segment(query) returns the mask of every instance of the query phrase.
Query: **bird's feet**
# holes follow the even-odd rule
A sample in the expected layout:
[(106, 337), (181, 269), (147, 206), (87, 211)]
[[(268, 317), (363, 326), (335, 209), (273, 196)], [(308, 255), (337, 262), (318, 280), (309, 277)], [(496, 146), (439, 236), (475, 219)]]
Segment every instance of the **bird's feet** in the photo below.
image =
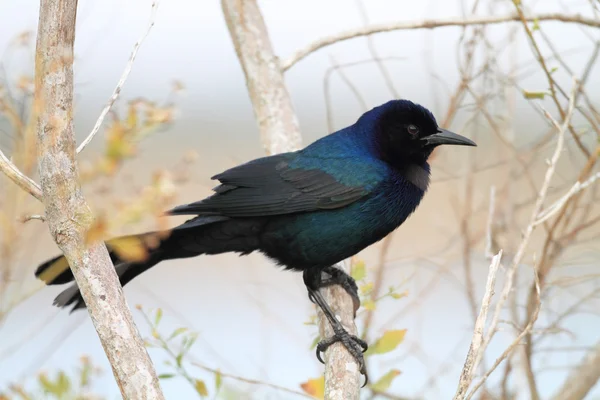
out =
[[(304, 281), (307, 287), (309, 299), (320, 307), (331, 326), (334, 332), (334, 335), (319, 342), (316, 351), (317, 357), (320, 362), (324, 363), (321, 353), (325, 352), (332, 344), (339, 342), (343, 345), (358, 363), (360, 373), (365, 375), (365, 382), (363, 388), (368, 382), (368, 376), (366, 370), (363, 354), (368, 348), (367, 343), (361, 339), (348, 333), (329, 306), (320, 291), (320, 288), (329, 286), (334, 284), (338, 284), (344, 288), (353, 298), (354, 308), (354, 316), (361, 303), (358, 296), (358, 289), (353, 278), (341, 270), (334, 267), (328, 267), (321, 269), (308, 269), (304, 271)], [(330, 278), (322, 279), (322, 272), (329, 274)]]
[(359, 372), (365, 376), (365, 382), (363, 388), (368, 382), (368, 375), (366, 370), (364, 357), (363, 354), (368, 348), (368, 344), (363, 340), (355, 336), (350, 334), (345, 330), (338, 331), (334, 326), (335, 335), (322, 340), (317, 344), (316, 353), (317, 358), (321, 363), (325, 363), (321, 356), (331, 345), (338, 342), (342, 343), (347, 350), (356, 360), (359, 366)]
[[(354, 312), (354, 317), (356, 317), (356, 313), (360, 306), (360, 298), (358, 294), (358, 287), (354, 279), (344, 271), (334, 266), (329, 266), (320, 270), (330, 276), (326, 278), (321, 278), (317, 285), (318, 289), (338, 284), (352, 297)], [(314, 299), (309, 290), (309, 299), (314, 303), (316, 303)]]

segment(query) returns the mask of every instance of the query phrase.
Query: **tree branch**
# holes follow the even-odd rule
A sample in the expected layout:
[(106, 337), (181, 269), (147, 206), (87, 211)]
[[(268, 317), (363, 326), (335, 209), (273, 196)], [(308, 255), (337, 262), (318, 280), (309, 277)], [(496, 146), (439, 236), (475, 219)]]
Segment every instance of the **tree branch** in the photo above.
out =
[(583, 359), (580, 365), (573, 369), (569, 375), (565, 380), (564, 384), (552, 398), (554, 400), (583, 400), (589, 392), (595, 385), (600, 378), (600, 342), (598, 342)]
[(41, 0), (35, 60), (35, 85), (34, 108), (38, 140), (38, 165), (48, 226), (55, 241), (66, 257), (72, 270), (112, 369), (124, 399), (164, 399), (154, 368), (125, 301), (122, 289), (106, 248), (102, 242), (88, 246), (84, 236), (94, 218), (83, 196), (79, 182), (79, 174), (75, 156), (75, 141), (73, 123), (73, 50), (75, 35), (77, 0)]
[[(301, 135), (299, 126), (278, 60), (273, 51), (265, 24), (256, 0), (222, 0), (221, 4), (230, 34), (245, 76), (250, 97), (258, 124), (263, 144), (268, 154), (275, 154), (299, 149), (301, 145)], [(360, 377), (357, 363), (339, 342), (329, 348), (325, 355), (325, 400), (358, 400)], [(349, 295), (341, 288), (335, 285), (322, 290), (325, 298), (338, 318), (351, 334), (356, 334), (357, 330), (354, 321), (353, 304)], [(333, 334), (329, 322), (318, 309), (320, 332), (324, 337)]]
[(20, 187), (29, 193), (34, 197), (40, 201), (43, 201), (42, 191), (39, 185), (31, 179), (23, 174), (4, 154), (0, 149), (0, 170), (10, 179)]
[(484, 330), (487, 317), (494, 291), (497, 272), (500, 265), (502, 254), (502, 249), (498, 254), (494, 256), (489, 267), (489, 271), (487, 279), (485, 294), (484, 294), (480, 311), (476, 320), (471, 345), (468, 352), (459, 381), (459, 385), (453, 399), (458, 400), (463, 399), (465, 394), (468, 390), (473, 378), (473, 373), (476, 369), (479, 361), (482, 357), (481, 354), (484, 349), (482, 346), (484, 339)]
[(259, 9), (255, 1), (229, 0), (222, 0), (222, 6), (229, 31), (235, 47), (237, 55), (245, 75), (247, 87), (259, 127), (263, 145), (268, 155), (296, 150), (300, 149), (302, 140), (299, 126), (278, 60), (273, 51), (268, 32)]
[(158, 6), (158, 1), (153, 1), (151, 8), (151, 16), (146, 31), (134, 45), (132, 52), (120, 79), (109, 100), (101, 112), (92, 130), (85, 140), (81, 143), (77, 149), (77, 153), (80, 153), (92, 140), (99, 130), (106, 116), (118, 98), (125, 83), (129, 76), (139, 49), (154, 25)]
[[(281, 64), (281, 69), (285, 72), (298, 62), (314, 52), (324, 47), (343, 41), (359, 37), (380, 33), (400, 30), (431, 29), (452, 26), (464, 26), (497, 24), (512, 21), (521, 21), (521, 17), (516, 13), (508, 15), (500, 16), (476, 16), (468, 18), (453, 18), (445, 19), (427, 20), (416, 22), (400, 22), (377, 24), (340, 32), (340, 33), (322, 38), (312, 43), (297, 51), (290, 57)], [(575, 23), (592, 27), (600, 28), (600, 20), (579, 15), (567, 15), (555, 13), (549, 13), (527, 17), (526, 21), (557, 21), (567, 23)]]

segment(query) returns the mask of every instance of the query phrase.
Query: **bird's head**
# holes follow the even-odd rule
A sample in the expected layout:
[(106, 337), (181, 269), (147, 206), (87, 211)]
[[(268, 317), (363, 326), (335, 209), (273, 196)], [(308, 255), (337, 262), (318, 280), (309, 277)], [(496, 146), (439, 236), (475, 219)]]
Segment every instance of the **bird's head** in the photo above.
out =
[(428, 109), (408, 100), (392, 100), (364, 114), (360, 119), (365, 119), (375, 126), (375, 141), (378, 154), (383, 160), (392, 164), (402, 164), (408, 162), (414, 162), (418, 163), (425, 162), (433, 150), (439, 145), (453, 145), (476, 146), (474, 142), (465, 137), (438, 127), (435, 117)]

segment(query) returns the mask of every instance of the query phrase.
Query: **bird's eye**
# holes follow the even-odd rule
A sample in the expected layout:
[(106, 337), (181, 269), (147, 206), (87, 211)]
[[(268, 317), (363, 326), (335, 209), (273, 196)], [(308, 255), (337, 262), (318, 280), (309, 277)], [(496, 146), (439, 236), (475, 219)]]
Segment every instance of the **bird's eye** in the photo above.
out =
[(408, 133), (409, 132), (412, 136), (416, 136), (419, 132), (419, 128), (415, 125), (411, 125), (413, 124), (407, 126)]

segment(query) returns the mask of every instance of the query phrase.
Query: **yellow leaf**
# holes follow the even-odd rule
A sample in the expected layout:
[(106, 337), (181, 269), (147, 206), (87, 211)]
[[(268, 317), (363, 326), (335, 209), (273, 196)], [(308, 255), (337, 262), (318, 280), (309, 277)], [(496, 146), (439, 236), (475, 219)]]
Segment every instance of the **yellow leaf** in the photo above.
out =
[(363, 304), (362, 304), (365, 309), (370, 310), (375, 310), (376, 306), (375, 302), (374, 301), (369, 299), (369, 300), (364, 301)]
[(401, 330), (392, 330), (384, 332), (383, 336), (375, 342), (375, 344), (371, 346), (367, 352), (369, 354), (383, 354), (392, 351), (402, 342), (404, 338), (406, 333), (406, 329)]
[(129, 105), (128, 113), (126, 123), (127, 127), (131, 129), (131, 128), (135, 128), (137, 125), (138, 119), (137, 106), (136, 108), (137, 103), (132, 101)]
[(323, 399), (324, 397), (325, 384), (324, 381), (324, 376), (313, 379), (309, 379), (308, 381), (301, 384), (300, 385), (303, 391), (317, 399)]
[(397, 293), (395, 292), (391, 293), (391, 297), (395, 299), (399, 299), (407, 296), (408, 295), (408, 291), (406, 291), (401, 293)]
[(366, 269), (365, 262), (361, 260), (360, 260), (355, 263), (353, 263), (351, 273), (352, 278), (353, 278), (357, 281), (359, 281), (363, 279), (366, 275)]
[(148, 256), (146, 248), (141, 239), (135, 236), (126, 236), (121, 238), (111, 239), (108, 243), (111, 249), (121, 258), (126, 261), (133, 262), (138, 262), (146, 260), (147, 256)]
[(378, 380), (378, 381), (371, 385), (370, 384), (371, 389), (377, 392), (383, 392), (387, 391), (393, 381), (401, 372), (396, 369), (392, 369)]
[(203, 381), (197, 379), (196, 381), (195, 379), (195, 388), (198, 394), (202, 396), (208, 396), (208, 391), (206, 385)]
[(363, 295), (368, 294), (373, 288), (373, 283), (371, 282), (365, 284), (360, 287), (360, 290)]

